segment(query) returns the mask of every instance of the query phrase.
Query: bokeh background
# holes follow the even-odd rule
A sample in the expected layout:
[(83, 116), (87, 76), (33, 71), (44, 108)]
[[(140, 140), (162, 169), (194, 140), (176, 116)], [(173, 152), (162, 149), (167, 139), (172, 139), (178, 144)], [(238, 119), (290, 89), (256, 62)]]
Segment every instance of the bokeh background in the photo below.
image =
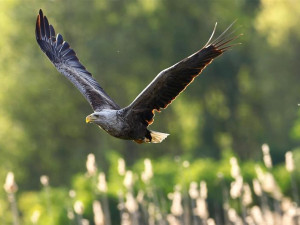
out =
[[(254, 164), (262, 162), (261, 144), (269, 143), (274, 166), (281, 171), (286, 151), (293, 150), (295, 158), (300, 164), (300, 111), (298, 105), (300, 101), (299, 83), (300, 35), (299, 25), (300, 17), (300, 3), (296, 0), (187, 0), (63, 0), (36, 1), (32, 0), (2, 0), (0, 6), (0, 183), (4, 183), (7, 172), (13, 171), (19, 188), (18, 194), (23, 210), (35, 199), (40, 188), (40, 175), (49, 175), (53, 190), (61, 191), (80, 186), (78, 177), (85, 172), (85, 161), (88, 154), (94, 153), (99, 171), (106, 172), (108, 181), (115, 176), (118, 157), (124, 158), (129, 168), (142, 168), (144, 158), (151, 158), (156, 174), (162, 174), (157, 179), (157, 187), (166, 193), (172, 190), (174, 184), (205, 178), (213, 184), (218, 172), (229, 171), (229, 158), (236, 155), (246, 174), (254, 174)], [(34, 34), (36, 17), (40, 7), (57, 32), (62, 34), (76, 52), (81, 61), (106, 91), (121, 106), (127, 106), (159, 72), (200, 49), (210, 37), (214, 24), (218, 22), (216, 36), (235, 20), (236, 34), (244, 33), (237, 41), (242, 43), (215, 60), (167, 109), (157, 114), (151, 129), (171, 134), (162, 144), (138, 144), (113, 138), (94, 125), (85, 123), (85, 117), (92, 112), (90, 106), (72, 84), (58, 73), (37, 45)], [(0, 215), (4, 215), (8, 208), (5, 191), (0, 189)], [(184, 176), (178, 172), (178, 162), (188, 161), (191, 166)], [(285, 192), (290, 193), (284, 173), (279, 181)], [(211, 196), (219, 192), (211, 186)], [(112, 184), (111, 189), (116, 191), (118, 184)], [(112, 199), (116, 198), (112, 192)]]

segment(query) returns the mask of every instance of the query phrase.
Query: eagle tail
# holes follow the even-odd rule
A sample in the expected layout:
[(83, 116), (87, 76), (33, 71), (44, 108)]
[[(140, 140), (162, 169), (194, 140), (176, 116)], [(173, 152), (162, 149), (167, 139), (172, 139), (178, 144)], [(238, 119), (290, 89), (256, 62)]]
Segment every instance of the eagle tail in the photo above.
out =
[(151, 143), (160, 143), (170, 134), (164, 133), (163, 133), (155, 131), (150, 130), (151, 139)]

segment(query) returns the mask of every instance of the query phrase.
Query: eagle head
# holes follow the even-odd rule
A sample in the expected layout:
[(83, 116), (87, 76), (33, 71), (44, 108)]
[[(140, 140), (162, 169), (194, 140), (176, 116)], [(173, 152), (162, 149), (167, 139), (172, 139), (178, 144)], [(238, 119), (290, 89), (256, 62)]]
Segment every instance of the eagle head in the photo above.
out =
[(94, 123), (98, 121), (100, 117), (99, 113), (95, 112), (96, 113), (93, 113), (87, 116), (86, 119), (86, 123)]

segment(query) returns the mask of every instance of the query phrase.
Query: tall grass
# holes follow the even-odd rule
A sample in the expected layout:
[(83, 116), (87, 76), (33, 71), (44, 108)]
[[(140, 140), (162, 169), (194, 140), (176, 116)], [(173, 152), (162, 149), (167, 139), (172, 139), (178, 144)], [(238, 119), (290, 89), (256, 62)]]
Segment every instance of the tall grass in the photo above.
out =
[[(272, 161), (268, 145), (264, 144), (262, 150), (265, 167), (255, 166), (256, 176), (251, 182), (246, 182), (236, 157), (230, 159), (232, 181), (228, 187), (222, 173), (216, 174), (219, 180), (220, 189), (222, 193), (222, 207), (220, 208), (213, 202), (209, 201), (208, 196), (209, 190), (205, 180), (191, 181), (188, 188), (175, 184), (173, 191), (165, 196), (161, 195), (159, 184), (153, 182), (154, 175), (151, 160), (144, 159), (144, 169), (139, 175), (127, 169), (123, 158), (118, 160), (118, 176), (124, 181), (119, 183), (118, 200), (118, 207), (121, 225), (224, 225), (295, 225), (300, 224), (300, 214), (298, 190), (295, 174), (295, 166), (292, 152), (286, 152), (286, 169), (290, 176), (292, 197), (284, 196), (274, 176)], [(69, 224), (85, 225), (89, 224), (102, 225), (112, 225), (111, 202), (107, 195), (108, 187), (105, 174), (98, 171), (94, 154), (89, 154), (86, 163), (87, 170), (86, 175), (91, 183), (93, 199), (91, 205), (86, 205), (78, 199), (75, 190), (70, 190), (69, 194), (73, 207), (65, 206)], [(15, 195), (17, 188), (13, 173), (9, 172), (4, 186), (11, 209), (11, 213), (14, 225), (22, 224)], [(48, 176), (41, 176), (41, 183), (46, 194), (47, 213), (51, 216), (52, 208), (49, 195), (51, 191)], [(43, 224), (40, 218), (41, 211), (35, 210), (32, 214), (30, 224)], [(85, 209), (92, 207), (93, 218), (85, 219)], [(185, 161), (183, 166), (188, 167), (189, 163)], [(50, 221), (46, 224), (53, 224), (55, 223)]]

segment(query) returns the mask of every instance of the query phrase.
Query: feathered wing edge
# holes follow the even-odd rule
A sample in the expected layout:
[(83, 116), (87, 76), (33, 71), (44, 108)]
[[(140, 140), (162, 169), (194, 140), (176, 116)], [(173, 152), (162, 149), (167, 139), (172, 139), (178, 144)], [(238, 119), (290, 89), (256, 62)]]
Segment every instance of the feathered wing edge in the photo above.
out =
[(71, 48), (68, 42), (64, 41), (62, 35), (58, 34), (55, 38), (55, 31), (52, 25), (48, 21), (47, 17), (43, 15), (42, 9), (37, 17), (35, 35), (36, 33), (36, 39), (41, 49), (47, 56), (57, 69), (61, 73), (68, 79), (72, 82), (75, 87), (80, 91), (90, 104), (95, 112), (104, 108), (116, 109), (120, 108), (105, 92), (98, 83), (80, 62), (76, 55), (75, 51)]
[(233, 22), (221, 35), (212, 41), (212, 39), (216, 29), (216, 24), (209, 40), (202, 49), (172, 66), (159, 73), (154, 79), (135, 99), (127, 108), (132, 115), (134, 114), (139, 116), (141, 122), (148, 126), (153, 122), (155, 111), (159, 111), (167, 107), (181, 92), (185, 90), (188, 85), (201, 73), (203, 69), (217, 57), (236, 44), (230, 44), (241, 35), (233, 35), (235, 31), (228, 32), (235, 22)]

